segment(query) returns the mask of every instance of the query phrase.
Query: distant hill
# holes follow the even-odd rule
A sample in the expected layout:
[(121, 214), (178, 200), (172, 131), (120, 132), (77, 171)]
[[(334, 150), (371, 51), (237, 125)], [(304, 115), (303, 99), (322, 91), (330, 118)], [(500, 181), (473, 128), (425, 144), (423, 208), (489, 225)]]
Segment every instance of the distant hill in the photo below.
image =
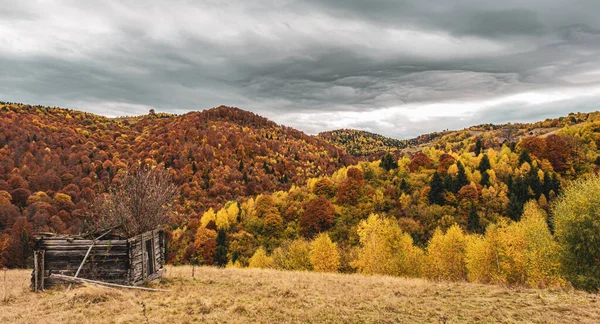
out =
[(316, 136), (336, 146), (344, 149), (349, 153), (358, 157), (367, 157), (371, 160), (380, 158), (385, 152), (395, 152), (395, 157), (407, 153), (415, 153), (430, 145), (444, 150), (448, 144), (456, 152), (467, 146), (474, 152), (478, 139), (482, 148), (501, 147), (504, 143), (513, 147), (520, 139), (532, 136), (547, 136), (566, 126), (578, 125), (586, 121), (597, 113), (571, 113), (567, 116), (556, 118), (549, 118), (543, 121), (528, 123), (486, 124), (471, 126), (462, 130), (448, 130), (423, 134), (411, 139), (401, 140), (387, 137), (366, 131), (351, 129), (344, 129), (322, 132)]
[(386, 137), (378, 134), (365, 131), (350, 129), (339, 129), (341, 130), (336, 130), (318, 133), (317, 137), (337, 146), (345, 148), (350, 154), (358, 156), (363, 156), (386, 151), (398, 150), (407, 147), (408, 143), (409, 142)]
[(355, 156), (379, 156), (383, 153), (390, 151), (395, 151), (409, 148), (424, 144), (429, 143), (434, 139), (450, 132), (437, 132), (426, 134), (407, 140), (400, 140), (365, 131), (352, 129), (342, 129), (318, 133), (317, 137), (344, 149), (351, 154)]

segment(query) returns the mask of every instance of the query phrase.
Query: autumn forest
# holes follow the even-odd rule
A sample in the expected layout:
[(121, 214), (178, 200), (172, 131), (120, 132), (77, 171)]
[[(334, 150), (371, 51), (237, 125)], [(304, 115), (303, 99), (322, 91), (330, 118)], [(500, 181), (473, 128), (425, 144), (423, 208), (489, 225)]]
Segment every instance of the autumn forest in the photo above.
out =
[(168, 221), (168, 263), (392, 275), (454, 281), (467, 281), (531, 287), (573, 287), (593, 291), (600, 289), (599, 225), (596, 193), (600, 188), (600, 113), (579, 113), (529, 124), (479, 125), (461, 130), (426, 134), (410, 140), (397, 140), (357, 130), (339, 130), (311, 136), (238, 108), (222, 107), (179, 115), (155, 113), (134, 117), (109, 118), (74, 110), (0, 102), (0, 267), (22, 268), (31, 266), (32, 236), (40, 232), (75, 234), (86, 232), (94, 222), (90, 209), (96, 198), (120, 186), (127, 172), (144, 167), (165, 171), (178, 190)]

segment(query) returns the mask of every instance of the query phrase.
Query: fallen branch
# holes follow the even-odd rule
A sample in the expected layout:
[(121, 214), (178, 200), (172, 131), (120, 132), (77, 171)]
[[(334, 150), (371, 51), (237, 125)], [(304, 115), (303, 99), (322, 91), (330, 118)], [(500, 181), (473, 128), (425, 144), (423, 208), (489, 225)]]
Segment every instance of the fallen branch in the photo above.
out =
[(156, 292), (170, 292), (170, 290), (157, 289), (151, 288), (132, 286), (123, 285), (93, 280), (88, 279), (80, 278), (58, 274), (50, 274), (50, 278), (61, 280), (72, 283), (88, 283), (102, 286), (111, 287), (142, 290)]

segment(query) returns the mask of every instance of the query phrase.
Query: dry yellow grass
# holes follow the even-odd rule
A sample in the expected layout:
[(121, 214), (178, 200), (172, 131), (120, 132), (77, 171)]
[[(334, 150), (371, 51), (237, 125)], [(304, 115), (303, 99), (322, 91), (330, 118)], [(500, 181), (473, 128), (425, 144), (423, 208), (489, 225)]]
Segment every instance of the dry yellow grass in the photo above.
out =
[(28, 290), (30, 272), (25, 270), (6, 271), (7, 281), (3, 280), (4, 273), (0, 273), (0, 295), (0, 323), (245, 323), (376, 323), (418, 322), (449, 323), (466, 322), (470, 323), (513, 322), (550, 323), (557, 322), (572, 323), (579, 322), (600, 323), (600, 296), (581, 292), (522, 289), (510, 289), (497, 286), (466, 283), (440, 283), (421, 280), (374, 276), (331, 274), (252, 269), (221, 269), (205, 267), (195, 269), (195, 279), (191, 279), (192, 267), (170, 267), (166, 278), (153, 286), (172, 290), (166, 293), (157, 293), (86, 286), (71, 290), (57, 289), (37, 294)]

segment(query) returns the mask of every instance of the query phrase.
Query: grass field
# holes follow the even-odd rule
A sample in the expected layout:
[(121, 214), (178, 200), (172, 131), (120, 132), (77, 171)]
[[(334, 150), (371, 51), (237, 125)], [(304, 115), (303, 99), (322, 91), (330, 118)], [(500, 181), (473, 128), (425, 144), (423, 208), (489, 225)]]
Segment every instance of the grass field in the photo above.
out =
[(557, 291), (524, 289), (511, 289), (498, 286), (466, 283), (443, 283), (388, 277), (277, 271), (273, 270), (197, 268), (192, 279), (192, 267), (169, 267), (167, 277), (151, 286), (172, 290), (168, 292), (151, 292), (104, 288), (93, 286), (79, 287), (68, 292), (61, 288), (36, 294), (28, 290), (30, 272), (26, 270), (12, 270), (0, 272), (0, 323), (224, 323), (413, 323), (417, 322), (440, 323), (474, 322), (487, 323), (495, 322), (568, 323), (582, 322), (600, 323), (600, 295), (564, 290)]

